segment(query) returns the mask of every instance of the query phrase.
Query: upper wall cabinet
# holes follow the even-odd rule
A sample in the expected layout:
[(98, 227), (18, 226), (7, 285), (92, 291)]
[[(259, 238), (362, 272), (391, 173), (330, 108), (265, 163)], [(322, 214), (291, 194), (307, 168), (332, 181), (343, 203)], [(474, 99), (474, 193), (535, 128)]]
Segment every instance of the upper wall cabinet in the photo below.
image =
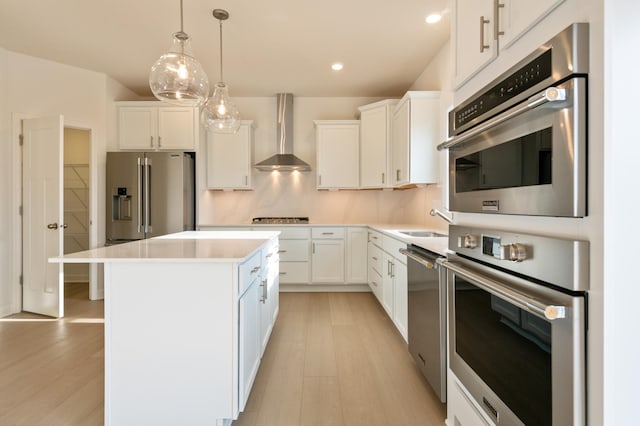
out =
[(423, 184), (436, 183), (438, 179), (438, 157), (436, 147), (439, 136), (440, 106), (440, 92), (423, 92), (409, 91), (396, 106), (392, 120), (392, 180), (394, 188), (412, 184)]
[(199, 122), (198, 112), (197, 108), (168, 106), (158, 102), (118, 102), (117, 106), (118, 116), (118, 148), (124, 150), (177, 150), (190, 151), (196, 149), (199, 132), (198, 126)]
[(317, 161), (316, 168), (318, 189), (355, 189), (359, 187), (359, 136), (360, 124), (359, 120), (314, 120), (316, 128), (316, 147)]
[(392, 116), (395, 106), (399, 101), (396, 99), (390, 99), (359, 107), (360, 115), (360, 188), (383, 188), (392, 186), (391, 171), (391, 138), (392, 134), (391, 127)]
[(560, 4), (564, 0), (539, 0), (533, 1), (511, 0), (453, 0), (452, 35), (454, 87), (459, 87), (498, 56), (498, 52), (507, 48)]
[(207, 132), (207, 189), (238, 190), (247, 190), (252, 189), (253, 137), (253, 121), (243, 120), (237, 133), (230, 134)]

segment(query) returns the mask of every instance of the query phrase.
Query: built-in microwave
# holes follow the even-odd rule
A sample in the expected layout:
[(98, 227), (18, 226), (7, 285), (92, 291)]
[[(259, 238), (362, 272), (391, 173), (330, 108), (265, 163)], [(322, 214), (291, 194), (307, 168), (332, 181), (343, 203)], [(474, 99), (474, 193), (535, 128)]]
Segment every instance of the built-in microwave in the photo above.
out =
[(573, 24), (449, 113), (449, 140), (439, 145), (438, 149), (448, 149), (449, 187), (449, 210), (465, 212), (574, 217), (587, 216), (587, 116), (588, 24)]

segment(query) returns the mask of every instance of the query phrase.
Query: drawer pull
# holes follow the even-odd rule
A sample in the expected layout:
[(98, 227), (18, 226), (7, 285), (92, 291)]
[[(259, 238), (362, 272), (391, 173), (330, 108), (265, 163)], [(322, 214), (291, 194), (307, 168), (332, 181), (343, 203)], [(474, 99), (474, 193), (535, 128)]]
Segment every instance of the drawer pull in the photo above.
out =
[(322, 232), (322, 235), (334, 235), (334, 233), (332, 232)]
[(279, 272), (279, 275), (285, 275), (288, 273), (286, 272)]
[(257, 266), (253, 268), (250, 272), (250, 274), (253, 274), (259, 271), (260, 270), (260, 266)]
[(270, 258), (273, 254), (274, 253), (270, 253), (266, 255), (266, 258)]
[(378, 260), (378, 258), (374, 256), (372, 256), (372, 259), (376, 261)]
[(278, 253), (285, 253), (288, 251), (286, 250), (279, 250)]

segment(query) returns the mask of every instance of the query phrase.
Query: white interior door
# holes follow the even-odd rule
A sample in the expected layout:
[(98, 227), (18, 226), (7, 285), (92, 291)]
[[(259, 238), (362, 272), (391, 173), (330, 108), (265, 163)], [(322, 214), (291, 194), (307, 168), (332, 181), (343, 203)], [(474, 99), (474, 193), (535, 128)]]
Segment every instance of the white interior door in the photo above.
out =
[(64, 313), (64, 284), (63, 265), (47, 263), (48, 258), (63, 255), (64, 214), (63, 191), (63, 116), (23, 120), (23, 291), (23, 310), (55, 317), (62, 317)]

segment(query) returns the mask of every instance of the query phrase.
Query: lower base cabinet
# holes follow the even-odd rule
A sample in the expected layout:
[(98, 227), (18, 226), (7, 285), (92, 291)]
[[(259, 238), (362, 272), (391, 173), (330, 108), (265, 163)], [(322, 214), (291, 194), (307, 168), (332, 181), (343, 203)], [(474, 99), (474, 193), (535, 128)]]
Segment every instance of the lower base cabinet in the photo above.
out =
[(408, 290), (406, 257), (397, 250), (407, 246), (404, 242), (399, 241), (375, 231), (369, 231), (368, 244), (368, 282), (372, 291), (404, 339), (408, 340)]
[(256, 278), (239, 300), (239, 399), (239, 410), (243, 411), (250, 393), (260, 362), (261, 353), (260, 330), (260, 322), (261, 316), (259, 294), (259, 284), (260, 280)]

